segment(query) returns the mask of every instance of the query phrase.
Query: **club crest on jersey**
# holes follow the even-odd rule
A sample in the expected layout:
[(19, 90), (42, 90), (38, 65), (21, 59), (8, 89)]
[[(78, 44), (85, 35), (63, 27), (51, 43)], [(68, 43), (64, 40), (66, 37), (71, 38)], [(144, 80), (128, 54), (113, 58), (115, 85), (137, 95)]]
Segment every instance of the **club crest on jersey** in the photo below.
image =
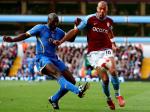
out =
[(108, 33), (108, 30), (102, 28), (94, 27), (91, 29), (95, 32), (99, 32)]
[(54, 40), (55, 39), (50, 38), (48, 40), (51, 44)]
[(108, 22), (107, 21), (107, 26), (110, 27), (110, 23)]

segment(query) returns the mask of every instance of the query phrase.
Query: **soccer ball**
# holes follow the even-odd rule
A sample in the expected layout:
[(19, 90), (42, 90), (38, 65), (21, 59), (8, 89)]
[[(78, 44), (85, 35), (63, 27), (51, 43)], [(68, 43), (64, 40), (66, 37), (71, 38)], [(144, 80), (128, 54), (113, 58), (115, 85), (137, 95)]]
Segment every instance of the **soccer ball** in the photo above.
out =
[(101, 58), (103, 59), (99, 59), (98, 64), (99, 67), (102, 68), (108, 69), (111, 68), (112, 64), (110, 59), (108, 58)]

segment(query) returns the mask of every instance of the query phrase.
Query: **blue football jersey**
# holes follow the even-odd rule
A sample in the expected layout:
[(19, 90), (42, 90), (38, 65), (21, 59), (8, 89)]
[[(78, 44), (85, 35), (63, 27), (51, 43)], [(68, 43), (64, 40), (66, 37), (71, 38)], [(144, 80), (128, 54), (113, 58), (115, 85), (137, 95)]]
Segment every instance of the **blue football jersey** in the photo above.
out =
[(52, 32), (50, 29), (50, 27), (46, 24), (39, 24), (33, 27), (33, 28), (26, 32), (27, 33), (32, 36), (36, 36), (37, 45), (36, 46), (36, 54), (42, 54), (46, 56), (55, 56), (56, 51), (57, 47), (58, 46), (56, 46), (51, 42), (54, 40), (60, 40), (65, 34), (65, 32), (61, 29), (57, 27), (56, 27), (55, 31)]

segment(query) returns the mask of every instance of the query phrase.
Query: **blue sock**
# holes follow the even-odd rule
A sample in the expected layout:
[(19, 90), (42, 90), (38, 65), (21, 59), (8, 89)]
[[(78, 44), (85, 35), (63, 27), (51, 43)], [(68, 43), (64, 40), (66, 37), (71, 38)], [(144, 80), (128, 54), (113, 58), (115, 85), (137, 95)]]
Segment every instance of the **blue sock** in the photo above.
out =
[(57, 80), (60, 85), (62, 89), (65, 89), (70, 91), (76, 94), (79, 94), (80, 91), (79, 91), (78, 87), (77, 87), (68, 81), (62, 76), (57, 79)]
[(51, 100), (55, 102), (57, 102), (61, 97), (65, 95), (68, 91), (67, 89), (63, 89), (62, 87), (57, 91), (58, 92), (53, 95)]
[(104, 94), (106, 95), (109, 100), (111, 98), (110, 93), (109, 84), (104, 84), (102, 80), (102, 86)]
[(113, 87), (115, 91), (115, 96), (119, 96), (120, 94), (119, 89), (120, 89), (119, 85), (119, 83), (120, 85), (119, 80), (117, 76), (111, 76), (111, 80)]

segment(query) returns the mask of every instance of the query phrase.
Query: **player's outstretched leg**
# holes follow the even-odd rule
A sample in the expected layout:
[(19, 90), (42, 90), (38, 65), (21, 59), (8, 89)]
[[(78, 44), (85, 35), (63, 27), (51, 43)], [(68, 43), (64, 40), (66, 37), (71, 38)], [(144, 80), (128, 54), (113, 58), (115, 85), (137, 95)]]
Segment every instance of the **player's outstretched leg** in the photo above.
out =
[(118, 76), (111, 76), (111, 80), (113, 87), (115, 91), (115, 96), (118, 101), (118, 103), (120, 107), (124, 107), (125, 105), (125, 101), (123, 97), (123, 96), (120, 95), (120, 88), (119, 84), (120, 86)]
[[(78, 96), (83, 96), (81, 95), (84, 94), (87, 89), (88, 85), (89, 85), (88, 82), (84, 85), (81, 85), (84, 87), (81, 89), (69, 82), (62, 76), (60, 76), (57, 80), (59, 84), (61, 87), (61, 88), (66, 89), (74, 93), (80, 95)], [(81, 98), (82, 97), (80, 97), (80, 98)]]

